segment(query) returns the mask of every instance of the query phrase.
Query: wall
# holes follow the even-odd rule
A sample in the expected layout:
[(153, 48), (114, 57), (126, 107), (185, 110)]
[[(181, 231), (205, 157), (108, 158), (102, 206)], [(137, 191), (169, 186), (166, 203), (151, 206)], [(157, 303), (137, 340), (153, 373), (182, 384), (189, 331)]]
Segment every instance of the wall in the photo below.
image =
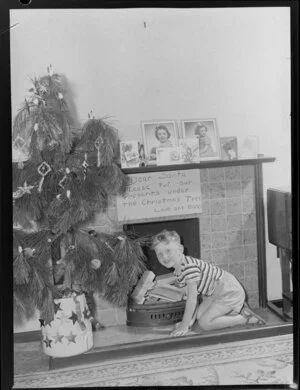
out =
[[(194, 9), (63, 10), (12, 10), (10, 24), (19, 23), (11, 32), (11, 72), (12, 114), (15, 115), (30, 85), (29, 77), (43, 75), (50, 62), (56, 71), (66, 74), (72, 85), (79, 117), (82, 123), (87, 119), (87, 113), (92, 109), (98, 117), (108, 116), (114, 125), (118, 128), (122, 139), (141, 139), (140, 121), (144, 120), (216, 118), (221, 136), (237, 135), (240, 146), (248, 135), (259, 134), (261, 154), (276, 156), (276, 162), (264, 165), (264, 189), (273, 186), (290, 186), (290, 63), (289, 8), (262, 8)], [(267, 244), (268, 270), (268, 297), (272, 299), (280, 297), (280, 270), (274, 246)]]

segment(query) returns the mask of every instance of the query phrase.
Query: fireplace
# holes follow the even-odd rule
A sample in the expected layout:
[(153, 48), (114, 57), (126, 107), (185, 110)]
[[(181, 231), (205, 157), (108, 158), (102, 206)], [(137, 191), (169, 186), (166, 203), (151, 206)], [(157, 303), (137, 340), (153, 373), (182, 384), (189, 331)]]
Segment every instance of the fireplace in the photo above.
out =
[[(143, 327), (160, 326), (176, 323), (182, 319), (184, 312), (185, 304), (184, 300), (176, 302), (159, 302), (152, 304), (137, 304), (129, 299), (126, 314), (126, 324), (129, 326), (145, 326)], [(181, 238), (181, 243), (184, 247), (184, 254), (200, 258), (200, 245), (199, 222), (199, 218), (190, 218), (192, 219), (171, 220), (127, 225), (123, 228), (128, 231), (134, 232), (140, 236), (154, 235), (160, 232), (164, 229), (177, 231)], [(161, 265), (158, 260), (154, 251), (146, 246), (143, 249), (147, 259), (146, 263), (148, 270), (152, 271), (156, 276), (172, 272), (173, 271)]]
[[(144, 214), (144, 209), (139, 209), (137, 204), (128, 219), (124, 218), (127, 224), (118, 218), (117, 205), (116, 199), (112, 198), (108, 212), (98, 214), (90, 227), (100, 232), (120, 231), (123, 227), (135, 231), (141, 235), (151, 233), (153, 227), (153, 234), (165, 228), (177, 230), (182, 237), (186, 248), (190, 255), (197, 256), (232, 273), (243, 285), (247, 293), (248, 303), (251, 308), (266, 307), (267, 302), (264, 204), (263, 195), (262, 164), (276, 160), (268, 157), (250, 160), (218, 161), (196, 164), (187, 164), (180, 166), (159, 167), (155, 166), (124, 170), (124, 172), (134, 178), (137, 173), (168, 172), (195, 169), (200, 172), (200, 179), (202, 203), (202, 211), (191, 214), (183, 213), (176, 216), (172, 215), (166, 216)], [(97, 310), (104, 326), (126, 325), (126, 309), (113, 306), (102, 297), (98, 297)], [(199, 220), (199, 233), (192, 233), (192, 240), (198, 249), (189, 244), (185, 235), (179, 230), (177, 223), (182, 224), (185, 220), (184, 230), (192, 223), (194, 218)], [(157, 263), (149, 261), (149, 267), (162, 273), (167, 271)], [(137, 218), (133, 219), (135, 214)]]

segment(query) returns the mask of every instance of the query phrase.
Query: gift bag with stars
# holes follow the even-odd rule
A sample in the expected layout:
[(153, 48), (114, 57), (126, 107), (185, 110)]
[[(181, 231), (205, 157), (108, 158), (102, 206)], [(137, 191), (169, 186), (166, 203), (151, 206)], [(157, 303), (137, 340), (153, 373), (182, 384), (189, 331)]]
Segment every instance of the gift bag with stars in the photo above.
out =
[(43, 319), (40, 319), (43, 349), (44, 353), (53, 357), (65, 357), (72, 356), (86, 352), (93, 347), (93, 337), (91, 321), (91, 314), (86, 302), (85, 295), (72, 292), (69, 297), (54, 299), (54, 319), (48, 322)]

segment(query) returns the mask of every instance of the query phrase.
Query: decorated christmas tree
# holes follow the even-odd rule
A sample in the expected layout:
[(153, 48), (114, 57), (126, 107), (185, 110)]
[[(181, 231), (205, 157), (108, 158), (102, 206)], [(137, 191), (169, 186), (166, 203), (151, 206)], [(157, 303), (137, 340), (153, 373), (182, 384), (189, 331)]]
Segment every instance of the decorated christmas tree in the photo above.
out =
[(119, 306), (126, 306), (128, 296), (145, 269), (143, 247), (145, 239), (133, 236), (121, 231), (111, 234), (97, 233), (84, 227), (94, 216), (96, 212), (106, 212), (111, 197), (124, 194), (127, 188), (128, 180), (119, 167), (119, 142), (117, 130), (105, 120), (95, 118), (91, 112), (86, 122), (80, 129), (76, 128), (76, 118), (71, 109), (74, 106), (66, 78), (60, 74), (54, 73), (50, 65), (47, 75), (32, 80), (32, 85), (13, 122), (13, 186), (14, 252), (13, 266), (14, 274), (14, 303), (15, 315), (19, 318), (29, 318), (37, 308), (44, 323), (49, 323), (56, 312), (54, 298), (66, 297), (75, 292), (89, 294), (98, 290), (110, 303)]

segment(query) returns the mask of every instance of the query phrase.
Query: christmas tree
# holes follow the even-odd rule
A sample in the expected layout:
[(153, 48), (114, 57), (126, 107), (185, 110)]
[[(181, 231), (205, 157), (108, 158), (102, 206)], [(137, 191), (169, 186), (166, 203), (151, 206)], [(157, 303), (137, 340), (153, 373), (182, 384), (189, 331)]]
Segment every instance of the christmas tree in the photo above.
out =
[(47, 323), (52, 319), (54, 311), (53, 299), (63, 297), (76, 290), (87, 293), (98, 291), (114, 305), (123, 306), (127, 305), (127, 298), (145, 268), (142, 246), (146, 244), (148, 238), (139, 238), (122, 231), (111, 234), (98, 233), (83, 227), (98, 212), (106, 212), (110, 199), (114, 196), (124, 194), (127, 188), (128, 180), (119, 167), (119, 142), (117, 130), (105, 120), (95, 118), (91, 112), (81, 129), (76, 128), (76, 118), (70, 107), (75, 107), (70, 95), (67, 80), (63, 75), (54, 73), (50, 65), (47, 75), (32, 80), (33, 85), (13, 121), (13, 181), (14, 257), (13, 261), (14, 289), (14, 307), (17, 318), (29, 318), (37, 307), (41, 316)]

